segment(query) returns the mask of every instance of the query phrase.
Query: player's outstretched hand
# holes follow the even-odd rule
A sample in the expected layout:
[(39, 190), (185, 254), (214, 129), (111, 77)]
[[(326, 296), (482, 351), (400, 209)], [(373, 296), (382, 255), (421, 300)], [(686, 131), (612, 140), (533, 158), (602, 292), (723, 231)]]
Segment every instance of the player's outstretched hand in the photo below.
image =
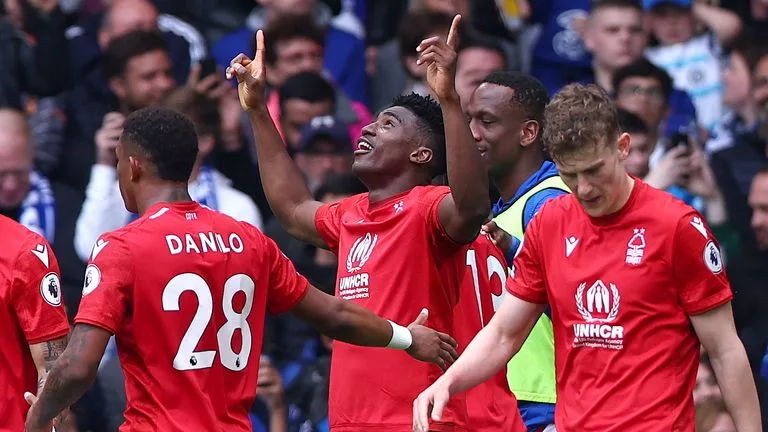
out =
[(412, 342), (411, 347), (407, 349), (408, 354), (417, 359), (423, 361), (437, 364), (442, 370), (446, 370), (458, 357), (456, 349), (457, 343), (452, 337), (446, 334), (438, 332), (425, 326), (428, 317), (428, 313), (427, 309), (423, 309), (415, 321), (410, 324), (408, 328), (412, 335)]
[(456, 15), (453, 20), (446, 41), (442, 41), (438, 36), (428, 38), (422, 41), (417, 48), (418, 55), (417, 64), (427, 64), (427, 82), (433, 93), (440, 102), (452, 98), (458, 99), (455, 87), (455, 76), (457, 56), (456, 50), (458, 41), (458, 29), (461, 19), (461, 15)]
[[(43, 426), (36, 425), (32, 424), (32, 418), (28, 416), (25, 428), (25, 432), (78, 432), (75, 420), (70, 410), (66, 410), (55, 418), (53, 422)], [(24, 398), (31, 407), (36, 403), (38, 399), (37, 396), (29, 392), (24, 392)]]
[(413, 409), (413, 432), (429, 432), (429, 416), (434, 421), (438, 421), (442, 418), (442, 413), (450, 397), (449, 385), (445, 379), (439, 379), (419, 395), (414, 402)]
[(227, 80), (236, 77), (238, 83), (238, 92), (241, 105), (246, 111), (252, 110), (257, 108), (264, 104), (264, 96), (266, 84), (265, 49), (264, 35), (262, 30), (258, 30), (256, 36), (256, 51), (253, 61), (244, 54), (240, 54), (233, 59), (226, 71)]
[(493, 243), (506, 254), (512, 245), (512, 236), (501, 228), (493, 221), (490, 221), (482, 226), (482, 230), (487, 233), (490, 237)]

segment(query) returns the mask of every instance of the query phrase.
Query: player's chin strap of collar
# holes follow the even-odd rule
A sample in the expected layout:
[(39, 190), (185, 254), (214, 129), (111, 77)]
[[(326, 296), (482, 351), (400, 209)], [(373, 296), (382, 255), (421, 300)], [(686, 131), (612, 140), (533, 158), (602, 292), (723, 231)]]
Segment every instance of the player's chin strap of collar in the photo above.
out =
[(405, 327), (399, 325), (393, 322), (388, 320), (393, 330), (392, 337), (387, 347), (388, 348), (403, 350), (409, 349), (412, 344), (412, 335), (410, 331)]

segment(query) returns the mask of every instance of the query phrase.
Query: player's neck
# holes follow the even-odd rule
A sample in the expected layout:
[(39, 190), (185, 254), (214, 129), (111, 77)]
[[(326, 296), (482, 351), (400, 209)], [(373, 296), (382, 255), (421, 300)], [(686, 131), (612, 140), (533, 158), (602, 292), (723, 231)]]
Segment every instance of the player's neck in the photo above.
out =
[(506, 202), (510, 200), (516, 195), (522, 184), (534, 174), (541, 166), (543, 162), (543, 157), (531, 154), (529, 155), (522, 155), (516, 165), (501, 175), (492, 178), (493, 183), (499, 192), (502, 201)]
[(390, 179), (382, 184), (376, 184), (376, 182), (363, 182), (369, 191), (369, 202), (372, 203), (379, 202), (408, 191), (417, 186), (426, 185), (430, 184), (429, 181), (419, 179), (416, 175), (408, 174), (404, 174), (399, 177)]
[(187, 183), (165, 183), (167, 184), (157, 185), (148, 190), (145, 197), (139, 201), (138, 209), (140, 216), (144, 214), (148, 208), (158, 203), (165, 202), (170, 203), (192, 201), (188, 191), (188, 187)]
[(635, 180), (629, 174), (625, 174), (621, 182), (620, 193), (614, 207), (607, 214), (613, 214), (622, 210), (629, 200), (635, 184)]

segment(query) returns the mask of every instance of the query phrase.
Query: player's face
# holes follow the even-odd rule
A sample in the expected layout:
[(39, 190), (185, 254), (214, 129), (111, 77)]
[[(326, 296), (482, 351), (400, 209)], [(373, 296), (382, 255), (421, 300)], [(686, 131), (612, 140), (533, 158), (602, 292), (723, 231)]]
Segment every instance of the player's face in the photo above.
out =
[(424, 139), (420, 120), (409, 110), (400, 106), (393, 106), (382, 111), (374, 122), (366, 126), (361, 130), (362, 134), (355, 146), (354, 159), (352, 170), (365, 184), (368, 176), (374, 174), (378, 176), (393, 177), (398, 175), (405, 171), (410, 163), (428, 163), (431, 158), (431, 152), (419, 145)]
[(522, 113), (510, 102), (513, 95), (513, 90), (507, 87), (483, 82), (476, 90), (470, 100), (467, 111), (471, 131), (486, 167), (492, 176), (500, 175), (512, 169), (518, 158), (521, 150), (521, 140), (523, 133), (523, 124), (527, 120)]
[(122, 136), (116, 148), (118, 182), (120, 191), (125, 207), (129, 212), (136, 213), (138, 212), (137, 207), (138, 209), (133, 189), (133, 183), (131, 180), (132, 175), (131, 173), (130, 160), (125, 152), (125, 148), (122, 142)]
[(647, 44), (647, 36), (643, 28), (642, 13), (634, 8), (604, 7), (594, 12), (589, 21), (585, 39), (586, 46), (593, 54), (597, 63), (611, 70), (616, 70), (627, 65), (640, 58)]
[(504, 60), (500, 54), (494, 51), (483, 48), (468, 48), (463, 50), (458, 54), (456, 74), (456, 89), (462, 105), (466, 111), (468, 104), (473, 93), (487, 76), (493, 72), (505, 69)]
[(748, 199), (753, 212), (751, 222), (752, 228), (755, 234), (758, 246), (761, 250), (768, 250), (768, 174), (759, 174), (753, 180)]
[(608, 215), (618, 211), (623, 204), (621, 198), (624, 192), (622, 188), (627, 176), (624, 161), (628, 158), (630, 137), (626, 134), (622, 134), (616, 142), (610, 145), (602, 143), (596, 143), (581, 150), (567, 154), (555, 159), (555, 163), (562, 179), (572, 192), (587, 213), (592, 217), (598, 217)]

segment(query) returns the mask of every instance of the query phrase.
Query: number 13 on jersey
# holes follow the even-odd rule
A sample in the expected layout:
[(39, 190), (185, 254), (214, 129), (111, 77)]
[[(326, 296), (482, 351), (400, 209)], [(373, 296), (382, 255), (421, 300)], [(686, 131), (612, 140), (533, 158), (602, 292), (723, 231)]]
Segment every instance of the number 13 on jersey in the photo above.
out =
[[(181, 342), (173, 361), (174, 368), (178, 370), (195, 370), (208, 368), (212, 366), (216, 356), (216, 350), (202, 351), (195, 351), (213, 315), (214, 302), (209, 285), (201, 276), (191, 273), (183, 273), (172, 278), (163, 290), (162, 301), (164, 311), (180, 311), (180, 295), (189, 290), (197, 296), (198, 308)], [(218, 348), (222, 365), (228, 369), (235, 371), (241, 371), (247, 366), (251, 349), (252, 337), (247, 320), (253, 305), (255, 285), (253, 279), (244, 274), (235, 274), (225, 281), (221, 305), (226, 321), (217, 331)], [(245, 295), (245, 304), (241, 312), (235, 312), (233, 303), (235, 296), (239, 291)], [(242, 345), (239, 353), (235, 353), (232, 347), (232, 340), (237, 329), (242, 332)]]

